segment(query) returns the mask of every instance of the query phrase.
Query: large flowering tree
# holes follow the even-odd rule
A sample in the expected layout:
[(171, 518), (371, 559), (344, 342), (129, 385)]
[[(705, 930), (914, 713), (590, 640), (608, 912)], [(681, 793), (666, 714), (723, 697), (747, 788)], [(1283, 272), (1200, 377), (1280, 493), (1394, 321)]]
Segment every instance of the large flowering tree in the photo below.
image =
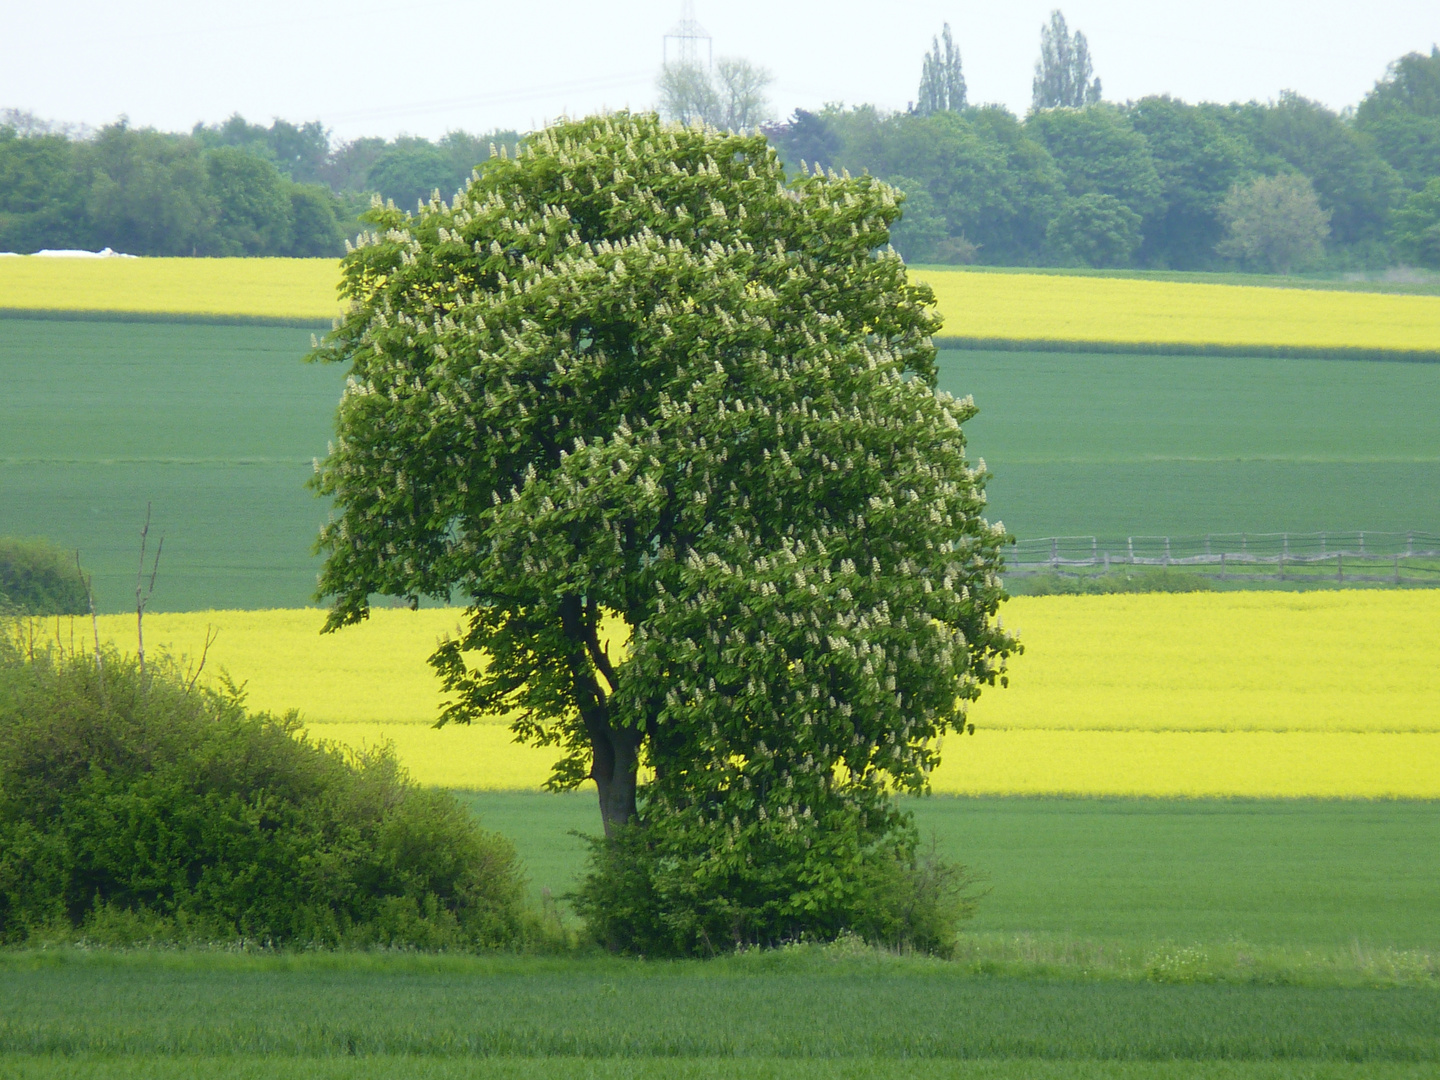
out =
[(934, 388), (932, 298), (886, 244), (898, 211), (896, 192), (871, 177), (786, 176), (764, 137), (667, 126), (652, 116), (622, 114), (558, 124), (529, 138), (515, 159), (493, 158), (449, 205), (436, 197), (413, 214), (378, 205), (343, 270), (350, 311), (317, 354), (350, 365), (334, 443), (316, 481), (338, 512), (323, 532), (322, 593), (334, 598), (329, 630), (365, 618), (371, 594), (468, 598), (468, 632), (432, 658), (455, 698), (443, 721), (509, 713), (518, 739), (558, 748), (552, 787), (595, 781), (607, 837), (636, 821), (647, 831), (686, 828), (704, 871), (686, 872), (687, 888), (735, 889), (749, 868), (781, 868), (760, 906), (797, 911), (846, 886), (812, 856), (844, 832), (855, 852), (899, 825), (886, 792), (923, 790), (941, 740), (1017, 646), (996, 621), (1003, 528), (984, 519), (984, 465), (970, 465), (961, 428), (975, 407)]

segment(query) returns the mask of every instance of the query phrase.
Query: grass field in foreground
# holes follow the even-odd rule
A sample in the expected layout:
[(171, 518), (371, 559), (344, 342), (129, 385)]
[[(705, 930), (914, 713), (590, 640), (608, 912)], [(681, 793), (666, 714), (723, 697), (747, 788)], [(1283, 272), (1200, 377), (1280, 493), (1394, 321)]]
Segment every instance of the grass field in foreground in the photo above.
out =
[[(0, 533), (49, 536), (83, 551), (103, 610), (123, 610), (132, 602), (137, 533), (149, 500), (167, 549), (152, 609), (299, 607), (309, 603), (319, 563), (309, 549), (328, 509), (305, 488), (313, 457), (324, 453), (344, 372), (300, 363), (309, 333), (292, 329), (51, 321), (0, 319), (0, 471)], [(982, 413), (968, 427), (973, 452), (991, 467), (990, 512), (1019, 536), (1347, 530), (1440, 531), (1440, 465), (1433, 420), (1440, 412), (1440, 364), (951, 352), (941, 353), (941, 386), (959, 394), (974, 393)]]
[(276, 1058), (247, 1056), (187, 1057), (10, 1056), (0, 1058), (6, 1076), (15, 1080), (273, 1080), (300, 1078), (323, 1080), (472, 1080), (549, 1080), (560, 1075), (570, 1080), (839, 1080), (1427, 1080), (1434, 1075), (1432, 1063), (1354, 1062), (1308, 1059), (1272, 1061), (1060, 1061), (1036, 1059), (824, 1059), (708, 1057), (602, 1058), (550, 1057), (420, 1058), (401, 1056)]
[(1440, 989), (1296, 986), (1170, 985), (1148, 982), (976, 978), (958, 965), (817, 948), (687, 963), (363, 955), (271, 957), (181, 954), (25, 954), (0, 957), (0, 1053), (179, 1055), (360, 1056), (374, 1054), (456, 1057), (531, 1056), (630, 1058), (1014, 1058), (1031, 1059), (1440, 1061)]
[(229, 315), (251, 318), (319, 321), (326, 324), (341, 311), (335, 290), (339, 282), (338, 261), (331, 259), (259, 258), (156, 258), (128, 259), (0, 258), (0, 310), (8, 310), (195, 316)]
[(1394, 350), (1440, 353), (1440, 297), (1220, 285), (1075, 276), (924, 270), (913, 275), (933, 287), (945, 324), (940, 334), (970, 338), (1044, 342), (1100, 342), (1130, 345), (1162, 344), (1273, 348)]

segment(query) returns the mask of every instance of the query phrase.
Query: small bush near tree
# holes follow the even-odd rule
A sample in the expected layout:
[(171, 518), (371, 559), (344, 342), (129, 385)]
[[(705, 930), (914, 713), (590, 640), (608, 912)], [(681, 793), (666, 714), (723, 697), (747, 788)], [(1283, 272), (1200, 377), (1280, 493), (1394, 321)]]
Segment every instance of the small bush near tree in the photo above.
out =
[(78, 655), (37, 646), (24, 623), (0, 639), (0, 942), (13, 943), (83, 935), (104, 941), (242, 939), (279, 944), (494, 948), (519, 944), (533, 936), (536, 925), (527, 914), (513, 846), (480, 830), (453, 796), (413, 785), (387, 750), (351, 755), (298, 737), (296, 717), (249, 713), (235, 687), (217, 692), (200, 686), (173, 662), (151, 660), (144, 668), (116, 652)]
[(0, 614), (37, 615), (76, 615), (88, 612), (88, 594), (75, 553), (43, 539), (21, 539), (0, 537)]

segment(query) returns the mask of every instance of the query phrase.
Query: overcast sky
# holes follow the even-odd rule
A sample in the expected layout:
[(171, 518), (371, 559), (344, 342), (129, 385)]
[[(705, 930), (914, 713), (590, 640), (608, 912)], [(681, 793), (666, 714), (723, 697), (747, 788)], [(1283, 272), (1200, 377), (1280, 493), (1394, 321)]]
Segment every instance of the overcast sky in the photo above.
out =
[[(435, 137), (451, 129), (531, 128), (558, 114), (652, 105), (664, 32), (679, 20), (681, 0), (637, 0), (629, 3), (565, 0), (416, 0), (410, 4), (367, 0), (250, 0), (246, 3), (198, 3), (194, 0), (69, 0), (62, 4), (5, 0), (0, 38), (0, 107), (24, 108), (46, 118), (97, 125), (127, 114), (133, 124), (175, 130), (241, 113), (253, 121), (320, 119), (340, 138), (405, 132)], [(1289, 88), (1337, 109), (1357, 102), (1396, 57), (1440, 42), (1440, 0), (1069, 0), (1062, 7), (1072, 28), (1084, 31), (1109, 101), (1166, 93), (1191, 101), (1268, 100)], [(915, 96), (922, 54), (944, 20), (952, 23), (973, 103), (999, 102), (1022, 114), (1028, 105), (1039, 30), (1055, 0), (949, 0), (894, 3), (782, 0), (696, 0), (697, 19), (712, 34), (715, 56), (740, 55), (771, 69), (776, 113), (838, 101), (902, 108)]]

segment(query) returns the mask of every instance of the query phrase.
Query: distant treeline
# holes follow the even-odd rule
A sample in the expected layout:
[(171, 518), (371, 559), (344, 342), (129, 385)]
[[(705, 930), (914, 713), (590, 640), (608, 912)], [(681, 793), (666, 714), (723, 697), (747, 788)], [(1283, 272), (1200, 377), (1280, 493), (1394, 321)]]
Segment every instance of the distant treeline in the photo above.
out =
[(489, 154), (491, 143), (516, 143), (514, 131), (476, 136), (457, 131), (434, 143), (422, 138), (364, 138), (335, 146), (320, 123), (296, 125), (279, 119), (265, 128), (236, 116), (219, 126), (196, 126), (188, 135), (133, 128), (123, 121), (92, 132), (67, 132), (18, 112), (0, 113), (0, 251), (28, 252), (49, 248), (113, 249), (137, 255), (232, 256), (252, 255), (331, 256), (342, 254), (345, 238), (358, 231), (357, 219), (375, 192), (410, 208), (437, 189), (448, 198)]
[(937, 109), (885, 114), (869, 106), (802, 111), (768, 131), (788, 163), (875, 173), (902, 188), (909, 197), (893, 242), (913, 262), (975, 262), (1004, 265), (1105, 265), (1205, 270), (1236, 264), (1216, 252), (1226, 237), (1226, 197), (1261, 177), (1294, 174), (1306, 178), (1329, 222), (1322, 261), (1333, 267), (1375, 267), (1403, 263), (1440, 266), (1440, 53), (1439, 49), (1399, 59), (1358, 107), (1340, 114), (1289, 92), (1271, 104), (1192, 105), (1167, 97), (1036, 110), (1022, 120), (1000, 107)]
[[(788, 164), (871, 172), (901, 187), (908, 197), (893, 241), (910, 262), (1118, 266), (1178, 269), (1297, 269), (1308, 262), (1335, 269), (1440, 264), (1440, 49), (1399, 59), (1357, 107), (1339, 114), (1289, 92), (1270, 104), (1192, 105), (1164, 96), (1119, 105), (1095, 101), (1100, 85), (1075, 83), (1076, 107), (1036, 108), (1022, 120), (1000, 106), (967, 107), (958, 63), (937, 44), (917, 108), (894, 114), (869, 106), (802, 111), (766, 130)], [(437, 189), (448, 198), (497, 144), (514, 145), (522, 137), (512, 130), (476, 136), (454, 131), (440, 140), (364, 138), (335, 145), (321, 123), (254, 125), (240, 117), (178, 135), (114, 124), (93, 133), (66, 133), (14, 112), (0, 114), (0, 251), (105, 247), (141, 255), (338, 255), (374, 192), (408, 209)]]

